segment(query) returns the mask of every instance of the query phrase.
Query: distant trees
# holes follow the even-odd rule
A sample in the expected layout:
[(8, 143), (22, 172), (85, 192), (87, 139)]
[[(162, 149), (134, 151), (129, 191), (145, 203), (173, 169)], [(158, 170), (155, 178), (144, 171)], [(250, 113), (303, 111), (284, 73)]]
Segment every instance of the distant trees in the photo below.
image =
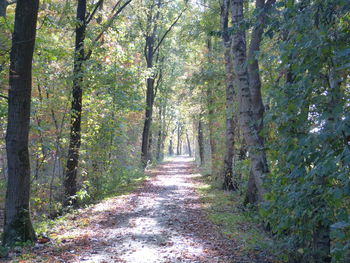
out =
[(141, 22), (141, 18), (139, 17), (142, 33), (144, 37), (144, 57), (146, 61), (146, 66), (148, 70), (148, 74), (146, 81), (146, 92), (145, 115), (142, 137), (141, 156), (141, 162), (143, 167), (147, 167), (147, 163), (150, 159), (150, 142), (151, 128), (153, 113), (153, 107), (158, 88), (155, 84), (157, 79), (160, 80), (162, 76), (161, 72), (157, 65), (160, 61), (160, 49), (162, 44), (167, 36), (180, 19), (184, 11), (181, 11), (168, 28), (162, 28), (160, 24), (161, 22), (165, 22), (168, 18), (161, 13), (166, 4), (161, 0), (156, 1), (158, 2), (153, 1), (145, 5), (146, 11), (146, 16), (143, 22)]
[[(258, 0), (254, 1), (228, 0), (185, 3), (159, 0), (133, 0), (133, 8), (125, 9), (132, 0), (110, 2), (78, 0), (76, 9), (74, 2), (55, 0), (46, 2), (40, 9), (38, 37), (35, 33), (38, 1), (17, 1), (14, 27), (13, 23), (14, 11), (7, 6), (16, 2), (1, 0), (0, 5), (1, 26), (0, 39), (0, 81), (2, 90), (0, 94), (0, 172), (4, 181), (8, 180), (4, 244), (36, 239), (30, 220), (29, 201), (37, 213), (54, 217), (61, 213), (63, 207), (91, 201), (107, 195), (139, 174), (153, 156), (160, 162), (166, 153), (170, 155), (186, 153), (195, 157), (203, 173), (213, 175), (226, 190), (234, 190), (243, 203), (250, 203), (259, 208), (262, 222), (266, 223), (279, 241), (281, 253), (292, 262), (348, 262), (349, 234), (349, 123), (350, 7), (345, 0), (306, 1)], [(14, 28), (11, 55), (9, 54), (11, 29)], [(6, 156), (3, 137), (7, 123)], [(10, 83), (7, 97), (4, 84), (8, 78)], [(32, 181), (32, 200), (29, 194)]]
[(30, 114), (32, 83), (32, 62), (36, 33), (36, 27), (39, 4), (38, 0), (29, 1), (23, 0), (18, 0), (16, 6), (15, 21), (10, 59), (9, 85), (8, 106), (8, 122), (6, 136), (6, 146), (8, 166), (8, 177), (5, 210), (5, 218), (3, 242), (6, 245), (12, 245), (17, 242), (32, 241), (36, 239), (34, 230), (31, 222), (30, 215), (29, 201), (30, 197), (30, 165), (28, 145)]

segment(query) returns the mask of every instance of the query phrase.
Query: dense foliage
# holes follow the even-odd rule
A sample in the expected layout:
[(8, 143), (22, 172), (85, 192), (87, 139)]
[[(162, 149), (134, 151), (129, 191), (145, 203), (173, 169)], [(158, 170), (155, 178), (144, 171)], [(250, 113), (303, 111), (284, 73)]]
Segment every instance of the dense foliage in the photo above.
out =
[[(82, 63), (82, 107), (81, 142), (77, 180), (78, 190), (73, 197), (81, 206), (117, 192), (120, 187), (141, 176), (144, 168), (163, 160), (166, 156), (188, 154), (193, 156), (203, 172), (222, 185), (227, 175), (223, 172), (227, 150), (225, 141), (227, 118), (232, 117), (234, 142), (231, 172), (234, 194), (242, 197), (240, 201), (259, 214), (261, 225), (273, 235), (278, 245), (277, 254), (284, 262), (348, 262), (350, 258), (350, 170), (350, 117), (349, 113), (350, 35), (350, 6), (347, 0), (274, 0), (239, 1), (234, 0), (189, 2), (155, 0), (111, 1), (88, 1), (84, 51), (89, 55)], [(76, 2), (58, 0), (46, 0), (41, 3), (38, 15), (36, 43), (34, 51), (29, 145), (31, 174), (31, 208), (36, 222), (61, 214), (66, 210), (64, 185), (70, 137), (71, 120), (75, 113), (71, 110), (72, 84), (77, 75), (73, 75), (74, 57), (74, 34), (80, 22), (75, 20)], [(5, 187), (8, 176), (5, 145), (11, 41), (11, 34), (14, 29), (15, 5), (7, 5), (7, 17), (0, 17), (0, 137), (1, 207), (5, 199)], [(228, 77), (232, 72), (234, 93), (231, 110), (226, 109)], [(247, 77), (246, 90), (242, 85), (243, 77)], [(222, 21), (227, 21), (227, 29), (221, 25)]]

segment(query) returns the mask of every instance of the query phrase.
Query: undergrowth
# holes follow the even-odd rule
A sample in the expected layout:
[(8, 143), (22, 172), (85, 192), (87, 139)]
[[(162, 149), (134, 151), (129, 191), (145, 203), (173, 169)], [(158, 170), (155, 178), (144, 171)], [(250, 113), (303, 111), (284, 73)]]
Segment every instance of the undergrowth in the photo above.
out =
[(246, 253), (254, 251), (262, 251), (271, 255), (277, 254), (276, 253), (273, 248), (273, 241), (269, 235), (262, 228), (261, 223), (256, 211), (252, 209), (243, 206), (243, 196), (238, 193), (222, 191), (215, 181), (212, 181), (210, 176), (201, 176), (196, 179), (201, 183), (197, 185), (196, 189), (200, 196), (207, 218), (213, 223), (218, 226), (223, 235), (227, 238), (236, 240), (241, 243), (239, 248)]

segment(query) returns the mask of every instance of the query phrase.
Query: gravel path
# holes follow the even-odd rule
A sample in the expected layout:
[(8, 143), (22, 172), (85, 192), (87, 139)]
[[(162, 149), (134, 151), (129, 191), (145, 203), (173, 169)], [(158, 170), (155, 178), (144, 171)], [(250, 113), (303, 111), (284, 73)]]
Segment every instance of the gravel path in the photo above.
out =
[(175, 158), (173, 161), (160, 165), (157, 170), (153, 171), (154, 175), (151, 180), (147, 181), (136, 193), (128, 199), (129, 210), (124, 213), (117, 212), (116, 219), (118, 223), (112, 228), (108, 230), (109, 236), (104, 238), (109, 240), (110, 246), (103, 245), (94, 247), (94, 255), (89, 251), (79, 259), (84, 262), (128, 262), (132, 263), (181, 262), (206, 262), (210, 263), (221, 262), (233, 262), (228, 255), (223, 254), (221, 250), (221, 244), (217, 244), (217, 236), (210, 231), (200, 210), (200, 203), (193, 187), (192, 178), (199, 175), (193, 173), (192, 165), (188, 158)]
[(206, 219), (198, 196), (195, 191), (195, 177), (200, 176), (196, 171), (190, 158), (178, 157), (162, 164), (149, 172), (151, 176), (140, 188), (133, 193), (109, 199), (88, 208), (80, 210), (78, 214), (70, 216), (67, 220), (54, 229), (52, 235), (53, 241), (40, 247), (35, 248), (34, 254), (38, 255), (35, 260), (21, 261), (19, 262), (47, 262), (54, 263), (58, 262), (71, 263), (75, 262), (94, 263), (111, 263), (116, 262), (139, 263), (183, 263), (187, 262), (196, 263), (260, 263), (269, 261), (260, 260), (254, 255), (243, 255), (238, 240), (228, 240), (222, 237), (217, 228)]

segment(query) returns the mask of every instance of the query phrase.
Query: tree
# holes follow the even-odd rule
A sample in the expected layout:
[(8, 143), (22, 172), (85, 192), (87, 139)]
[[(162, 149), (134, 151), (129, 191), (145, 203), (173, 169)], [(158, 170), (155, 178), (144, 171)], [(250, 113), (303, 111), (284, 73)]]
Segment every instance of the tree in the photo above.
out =
[(0, 17), (6, 17), (7, 9), (8, 6), (16, 3), (18, 1), (16, 0), (9, 2), (6, 0), (0, 0)]
[(70, 139), (67, 162), (65, 180), (65, 205), (67, 206), (71, 204), (76, 206), (76, 200), (74, 197), (77, 191), (77, 183), (76, 181), (79, 157), (79, 151), (81, 143), (81, 124), (82, 102), (83, 69), (83, 64), (85, 57), (84, 43), (86, 32), (86, 0), (78, 0), (76, 19), (77, 23), (75, 31), (76, 35), (75, 42), (74, 63), (73, 76), (73, 83), (71, 111)]
[(30, 166), (28, 144), (32, 82), (32, 62), (36, 33), (36, 26), (39, 4), (38, 0), (29, 1), (23, 0), (18, 0), (16, 7), (15, 22), (10, 59), (9, 85), (8, 108), (8, 123), (6, 135), (6, 147), (8, 163), (8, 180), (6, 196), (5, 213), (4, 236), (3, 243), (6, 245), (12, 245), (19, 241), (33, 241), (36, 239), (34, 230), (31, 222), (29, 206), (30, 190)]
[(145, 27), (142, 28), (145, 41), (144, 48), (144, 54), (147, 69), (151, 72), (146, 81), (146, 103), (144, 124), (142, 136), (141, 157), (141, 165), (145, 168), (150, 157), (149, 148), (149, 141), (153, 112), (153, 106), (157, 91), (154, 86), (156, 78), (161, 78), (161, 74), (157, 70), (155, 66), (159, 61), (160, 56), (159, 55), (161, 45), (181, 17), (185, 9), (181, 12), (171, 25), (162, 33), (159, 26), (161, 15), (161, 9), (164, 3), (160, 0), (156, 3), (153, 1), (148, 8)]
[(223, 188), (226, 190), (235, 190), (237, 187), (235, 180), (233, 177), (232, 171), (233, 167), (235, 130), (234, 105), (235, 94), (234, 85), (233, 67), (232, 63), (231, 50), (232, 38), (228, 31), (231, 0), (221, 0), (221, 33), (224, 47), (224, 51), (226, 84), (226, 131), (225, 129), (226, 137), (225, 154), (224, 161), (224, 165), (222, 174), (223, 180)]
[(93, 41), (92, 48), (89, 49), (85, 56), (85, 41), (87, 25), (92, 19), (99, 6), (102, 6), (103, 0), (98, 1), (93, 10), (87, 17), (87, 11), (86, 0), (78, 0), (76, 16), (76, 27), (75, 31), (76, 35), (75, 42), (74, 63), (73, 74), (73, 87), (72, 91), (71, 114), (70, 135), (68, 153), (66, 168), (64, 186), (65, 184), (65, 199), (64, 206), (77, 205), (75, 196), (77, 191), (77, 175), (79, 159), (79, 154), (81, 143), (81, 125), (82, 103), (84, 79), (84, 62), (90, 58), (93, 52), (93, 48), (98, 42), (106, 30), (111, 26), (113, 22), (119, 14), (132, 0), (129, 0), (119, 7), (122, 2), (118, 2), (114, 7), (112, 12), (113, 14), (105, 25), (103, 25), (101, 31)]
[(251, 161), (251, 183), (248, 189), (248, 196), (256, 196), (249, 201), (252, 203), (256, 201), (260, 203), (264, 200), (265, 189), (263, 185), (263, 179), (268, 171), (264, 142), (261, 132), (263, 127), (263, 117), (264, 109), (261, 94), (261, 86), (259, 68), (257, 56), (262, 38), (262, 34), (264, 30), (264, 22), (266, 18), (266, 13), (275, 1), (256, 0), (257, 24), (253, 27), (248, 55), (247, 57), (246, 32), (242, 25), (244, 18), (243, 0), (238, 0), (232, 2), (232, 20), (235, 30), (233, 36), (233, 46), (232, 51), (234, 59), (234, 69), (238, 92), (238, 100), (240, 125), (246, 142), (249, 149), (249, 153)]
[(199, 151), (200, 165), (203, 166), (204, 166), (205, 162), (204, 147), (204, 142), (203, 125), (202, 117), (201, 115), (203, 114), (200, 114), (198, 122), (198, 137), (197, 135)]

